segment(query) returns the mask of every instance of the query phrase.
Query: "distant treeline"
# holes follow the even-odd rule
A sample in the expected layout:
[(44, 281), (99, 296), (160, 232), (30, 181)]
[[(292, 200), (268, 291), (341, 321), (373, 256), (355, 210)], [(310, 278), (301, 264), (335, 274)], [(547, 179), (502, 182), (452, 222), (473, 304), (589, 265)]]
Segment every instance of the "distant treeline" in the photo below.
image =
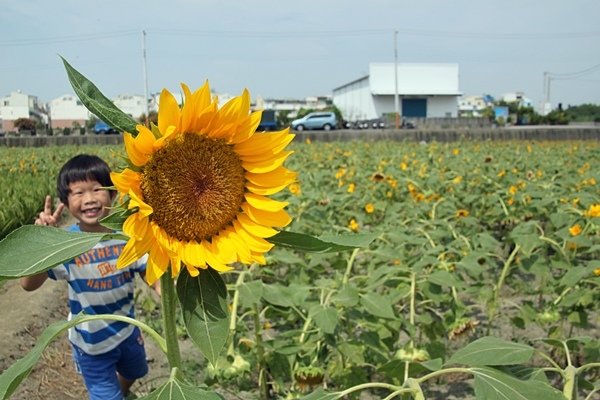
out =
[(583, 105), (572, 106), (568, 107), (565, 111), (570, 121), (577, 122), (600, 122), (600, 105), (592, 104), (581, 104)]

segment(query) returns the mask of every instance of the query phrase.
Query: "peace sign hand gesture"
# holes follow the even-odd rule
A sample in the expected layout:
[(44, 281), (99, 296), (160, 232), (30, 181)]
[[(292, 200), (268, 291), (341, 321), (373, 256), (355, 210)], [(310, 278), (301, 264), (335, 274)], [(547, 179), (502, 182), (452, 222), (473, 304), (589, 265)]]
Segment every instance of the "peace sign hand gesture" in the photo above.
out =
[(52, 199), (49, 194), (45, 199), (44, 209), (35, 220), (35, 225), (41, 225), (58, 226), (64, 207), (64, 203), (59, 203), (54, 213), (52, 213)]

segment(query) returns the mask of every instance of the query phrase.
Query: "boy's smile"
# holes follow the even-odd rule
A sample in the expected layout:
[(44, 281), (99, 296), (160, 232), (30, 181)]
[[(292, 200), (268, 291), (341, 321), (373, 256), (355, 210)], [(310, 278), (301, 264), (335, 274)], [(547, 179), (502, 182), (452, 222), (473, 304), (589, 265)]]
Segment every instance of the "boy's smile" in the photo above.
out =
[(108, 207), (111, 206), (113, 198), (108, 190), (104, 189), (102, 185), (96, 181), (81, 181), (69, 183), (69, 189), (68, 202), (67, 206), (71, 214), (79, 221), (80, 229), (87, 232), (101, 232), (109, 230), (99, 224), (99, 220), (108, 215)]

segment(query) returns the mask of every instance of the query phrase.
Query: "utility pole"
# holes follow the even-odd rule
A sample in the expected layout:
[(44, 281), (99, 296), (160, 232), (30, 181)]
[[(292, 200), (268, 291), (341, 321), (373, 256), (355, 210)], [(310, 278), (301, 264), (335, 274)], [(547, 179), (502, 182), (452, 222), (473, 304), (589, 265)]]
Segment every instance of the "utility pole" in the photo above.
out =
[(542, 109), (542, 115), (546, 115), (550, 112), (551, 108), (550, 103), (550, 83), (551, 81), (550, 72), (544, 71), (544, 101)]
[(395, 114), (395, 128), (399, 130), (400, 122), (399, 98), (398, 87), (398, 58), (397, 41), (397, 37), (398, 31), (394, 31), (394, 66), (395, 88), (394, 98)]
[(144, 106), (146, 121), (146, 125), (148, 125), (149, 119), (149, 109), (148, 102), (149, 98), (148, 91), (147, 66), (146, 47), (146, 34), (145, 30), (142, 30), (142, 41), (143, 63), (143, 68), (144, 90)]

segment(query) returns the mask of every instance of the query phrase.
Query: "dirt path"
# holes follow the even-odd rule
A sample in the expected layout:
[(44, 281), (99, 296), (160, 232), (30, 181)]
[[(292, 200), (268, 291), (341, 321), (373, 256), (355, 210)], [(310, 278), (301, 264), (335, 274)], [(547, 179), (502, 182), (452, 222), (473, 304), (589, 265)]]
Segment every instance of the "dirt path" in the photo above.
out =
[[(17, 280), (4, 282), (0, 289), (0, 312), (2, 322), (0, 326), (0, 371), (3, 371), (30, 351), (45, 328), (53, 322), (64, 320), (68, 314), (66, 282), (47, 281), (41, 288), (33, 292), (24, 291)], [(75, 372), (71, 356), (71, 349), (65, 332), (48, 347), (30, 374), (11, 398), (15, 400), (38, 400), (87, 399), (87, 394), (80, 376)], [(145, 394), (165, 381), (169, 373), (165, 357), (151, 340), (146, 340), (146, 347), (150, 368), (149, 375), (135, 384), (133, 390), (138, 394)]]

